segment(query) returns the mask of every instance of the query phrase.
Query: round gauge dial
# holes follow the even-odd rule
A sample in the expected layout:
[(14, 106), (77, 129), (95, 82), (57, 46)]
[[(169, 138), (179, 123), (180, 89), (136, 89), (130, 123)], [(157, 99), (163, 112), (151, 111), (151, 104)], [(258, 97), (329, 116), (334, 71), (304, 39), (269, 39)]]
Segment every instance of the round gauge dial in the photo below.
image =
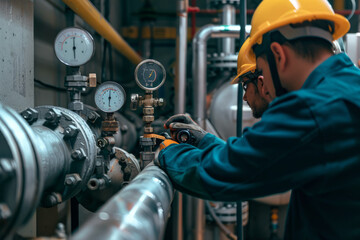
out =
[(114, 112), (120, 109), (124, 104), (126, 95), (124, 90), (121, 85), (117, 83), (109, 81), (107, 81), (99, 86), (96, 91), (95, 94), (95, 103), (100, 110), (104, 112)]
[(155, 60), (151, 59), (147, 59), (138, 64), (135, 70), (135, 77), (136, 81), (140, 88), (147, 90), (153, 91), (156, 90), (162, 86), (165, 81), (166, 76), (166, 72), (165, 69), (162, 64)]
[(55, 54), (60, 61), (66, 65), (71, 66), (78, 66), (82, 65), (86, 63), (90, 60), (93, 55), (95, 50), (94, 41), (91, 35), (86, 31), (82, 29), (78, 28), (70, 27), (72, 28), (67, 28), (61, 31), (57, 36), (54, 43)]

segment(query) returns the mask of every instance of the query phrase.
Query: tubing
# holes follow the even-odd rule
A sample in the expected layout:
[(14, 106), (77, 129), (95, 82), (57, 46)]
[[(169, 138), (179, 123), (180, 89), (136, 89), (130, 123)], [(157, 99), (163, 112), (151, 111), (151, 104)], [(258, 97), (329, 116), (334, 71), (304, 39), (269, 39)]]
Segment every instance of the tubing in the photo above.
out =
[(68, 6), (95, 30), (105, 39), (111, 43), (114, 47), (116, 49), (127, 58), (134, 64), (136, 65), (142, 61), (142, 59), (124, 40), (106, 20), (92, 4), (87, 0), (62, 0)]
[[(197, 123), (203, 128), (205, 128), (206, 104), (206, 88), (207, 70), (206, 72), (207, 64), (207, 40), (210, 38), (226, 38), (224, 37), (238, 38), (240, 31), (240, 26), (238, 25), (214, 26), (216, 25), (206, 25), (198, 31), (196, 35), (193, 40), (193, 77), (194, 81), (193, 85), (194, 89), (194, 117)], [(246, 26), (245, 30), (248, 34), (250, 31), (250, 26)]]
[[(235, 23), (236, 16), (235, 15), (235, 7), (229, 4), (228, 5), (224, 5), (222, 9), (223, 14), (222, 15), (222, 24), (225, 25), (234, 25)], [(235, 54), (235, 40), (232, 38), (226, 38), (222, 39), (222, 46), (221, 50), (226, 56)]]
[(142, 239), (154, 240), (163, 238), (166, 223), (169, 216), (170, 207), (173, 197), (173, 188), (169, 178), (161, 169), (156, 166), (149, 164), (132, 182), (112, 198), (87, 222), (79, 229), (71, 239), (73, 240), (94, 239), (94, 240), (101, 239), (133, 240)]
[(178, 0), (178, 16), (179, 26), (177, 36), (177, 64), (175, 80), (175, 89), (177, 89), (175, 92), (175, 113), (185, 113), (185, 109), (186, 87), (186, 68), (187, 46), (187, 14), (188, 0)]

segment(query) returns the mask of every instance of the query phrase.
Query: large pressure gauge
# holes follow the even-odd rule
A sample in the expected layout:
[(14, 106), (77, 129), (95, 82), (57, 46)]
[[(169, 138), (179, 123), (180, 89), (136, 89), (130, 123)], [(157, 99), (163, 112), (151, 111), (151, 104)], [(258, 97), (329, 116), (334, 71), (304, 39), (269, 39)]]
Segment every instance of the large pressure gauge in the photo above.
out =
[(166, 76), (166, 72), (165, 69), (162, 64), (155, 60), (151, 59), (147, 59), (138, 64), (135, 70), (135, 77), (136, 81), (140, 88), (147, 90), (152, 91), (156, 90), (162, 86), (165, 81)]
[(107, 81), (99, 86), (96, 91), (95, 94), (95, 103), (100, 110), (104, 112), (114, 112), (119, 110), (124, 104), (126, 95), (124, 90), (121, 85), (115, 82)]
[(94, 41), (92, 37), (88, 32), (84, 30), (79, 28), (71, 27), (72, 28), (67, 28), (61, 31), (57, 36), (54, 43), (55, 54), (60, 61), (66, 65), (71, 66), (78, 66), (82, 65), (86, 63), (90, 60), (93, 55), (95, 50)]

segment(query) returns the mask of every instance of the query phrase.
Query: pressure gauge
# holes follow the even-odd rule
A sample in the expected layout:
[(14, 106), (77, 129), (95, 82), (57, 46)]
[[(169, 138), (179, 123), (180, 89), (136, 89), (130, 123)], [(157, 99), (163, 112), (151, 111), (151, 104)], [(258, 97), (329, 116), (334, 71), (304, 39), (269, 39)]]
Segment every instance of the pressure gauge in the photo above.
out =
[(95, 50), (94, 41), (92, 37), (88, 32), (84, 30), (79, 28), (71, 27), (72, 28), (67, 28), (61, 31), (57, 36), (54, 43), (55, 54), (60, 61), (66, 65), (71, 66), (78, 66), (82, 65), (86, 63), (90, 60), (93, 55)]
[(118, 84), (114, 82), (108, 81), (99, 86), (96, 91), (95, 94), (95, 103), (100, 110), (104, 112), (114, 112), (120, 109), (123, 105), (124, 104), (126, 95), (124, 90), (121, 85)]
[(147, 59), (138, 64), (135, 70), (135, 77), (136, 81), (140, 88), (147, 90), (152, 91), (156, 90), (162, 86), (165, 81), (166, 76), (166, 72), (165, 69), (162, 64), (155, 60), (151, 59)]

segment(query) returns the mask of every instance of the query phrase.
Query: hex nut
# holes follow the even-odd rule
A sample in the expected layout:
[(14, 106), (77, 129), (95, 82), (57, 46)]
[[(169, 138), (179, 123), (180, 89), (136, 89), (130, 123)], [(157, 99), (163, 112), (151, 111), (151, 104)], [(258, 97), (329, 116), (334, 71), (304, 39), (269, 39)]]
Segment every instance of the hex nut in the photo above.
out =
[(64, 133), (64, 138), (71, 138), (76, 137), (79, 131), (79, 129), (75, 126), (73, 125), (69, 125), (69, 126), (65, 128)]
[(79, 149), (74, 150), (71, 155), (72, 159), (77, 160), (82, 160), (86, 158), (86, 154), (83, 148), (79, 148)]
[(0, 203), (0, 220), (5, 220), (11, 217), (12, 214), (10, 209), (8, 205), (4, 203)]
[(74, 173), (72, 174), (67, 174), (65, 178), (64, 185), (69, 186), (74, 186), (81, 182), (82, 180), (79, 175), (80, 174)]
[(77, 101), (75, 102), (68, 103), (70, 104), (68, 106), (70, 110), (77, 111), (82, 111), (84, 108), (84, 106), (82, 102)]
[(50, 123), (54, 124), (58, 124), (60, 120), (61, 116), (61, 112), (59, 110), (52, 108), (50, 109), (49, 110), (49, 111), (45, 113), (45, 120)]
[(25, 111), (21, 112), (22, 117), (30, 124), (34, 122), (38, 119), (38, 111), (32, 108), (27, 108)]

